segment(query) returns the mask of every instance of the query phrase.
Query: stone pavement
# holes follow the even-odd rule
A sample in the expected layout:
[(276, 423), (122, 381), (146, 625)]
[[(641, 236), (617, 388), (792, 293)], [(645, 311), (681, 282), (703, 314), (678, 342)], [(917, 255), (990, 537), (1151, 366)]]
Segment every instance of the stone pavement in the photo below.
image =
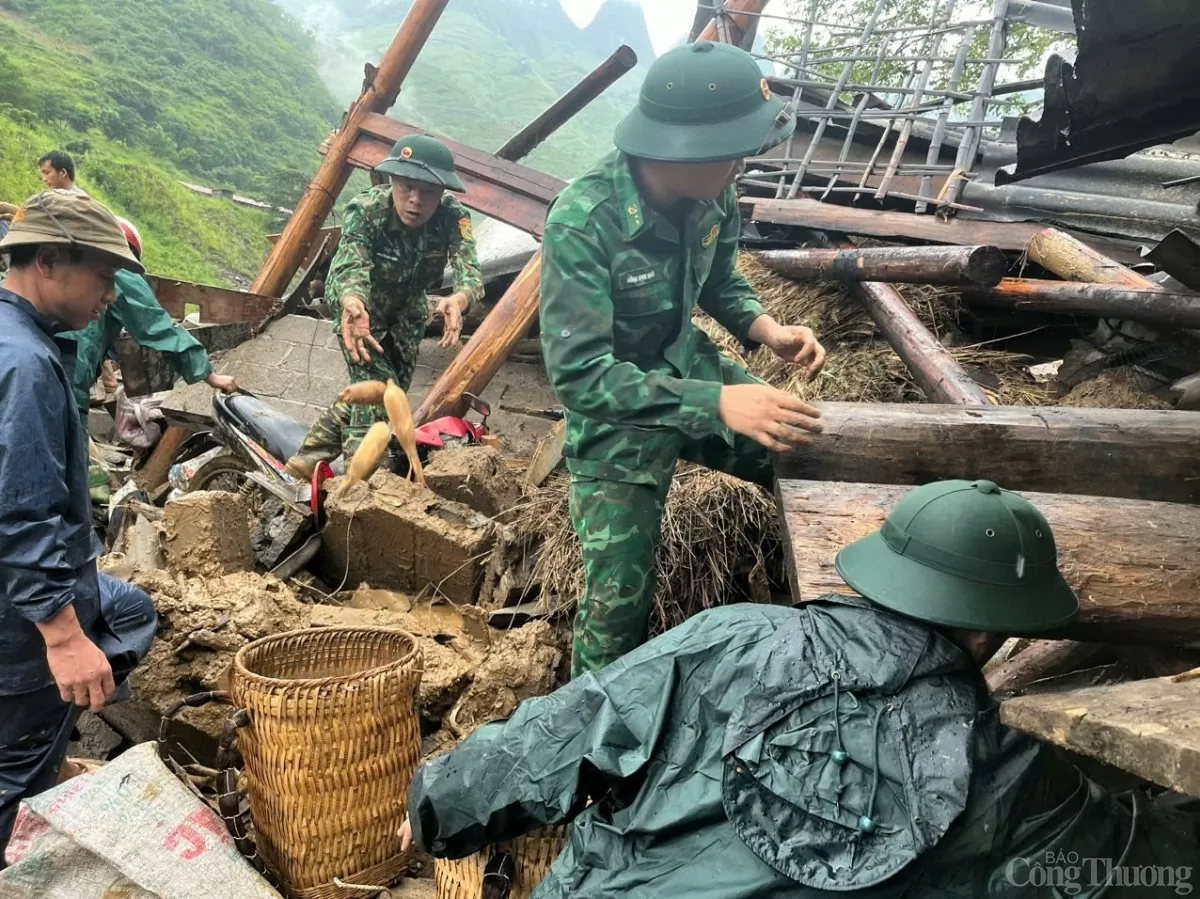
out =
[[(326, 407), (334, 402), (349, 380), (338, 337), (329, 322), (292, 314), (272, 323), (260, 336), (213, 358), (216, 372), (233, 375), (243, 388), (257, 395), (281, 412), (309, 426)], [(506, 451), (527, 457), (554, 423), (547, 418), (503, 410), (504, 405), (528, 411), (552, 408), (557, 404), (540, 360), (506, 362), (482, 395), (494, 410), (488, 424), (501, 437)], [(203, 383), (177, 386), (164, 400), (162, 407), (170, 423), (193, 428), (205, 428), (211, 425), (212, 389)], [(410, 405), (414, 409), (461, 348), (441, 349), (434, 338), (424, 340), (409, 393)]]

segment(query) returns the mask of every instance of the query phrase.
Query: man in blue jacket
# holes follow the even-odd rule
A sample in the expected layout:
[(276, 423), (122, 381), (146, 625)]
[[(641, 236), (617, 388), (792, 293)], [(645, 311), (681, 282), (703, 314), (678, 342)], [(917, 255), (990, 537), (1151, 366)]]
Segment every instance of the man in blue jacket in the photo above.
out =
[(118, 695), (118, 688), (151, 647), (157, 617), (149, 597), (136, 588), (99, 573), (88, 486), (86, 442), (56, 335), (85, 327), (113, 301), (117, 270), (142, 271), (112, 213), (87, 196), (51, 189), (28, 200), (15, 214), (10, 231), (0, 242), (0, 252), (9, 256), (10, 269), (0, 289), (0, 532), (0, 849), (7, 844), (20, 801), (55, 785), (75, 721), (83, 708), (97, 711)]

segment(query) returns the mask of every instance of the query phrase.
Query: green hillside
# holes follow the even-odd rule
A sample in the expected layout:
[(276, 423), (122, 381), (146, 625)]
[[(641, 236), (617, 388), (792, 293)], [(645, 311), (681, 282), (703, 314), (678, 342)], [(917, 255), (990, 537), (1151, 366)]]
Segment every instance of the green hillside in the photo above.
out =
[(256, 272), (270, 247), (265, 236), (279, 218), (192, 193), (177, 182), (187, 180), (215, 187), (230, 187), (273, 204), (292, 206), (320, 160), (315, 151), (341, 113), (319, 78), (309, 37), (268, 0), (113, 0), (84, 4), (68, 0), (0, 0), (0, 198), (18, 202), (41, 187), (34, 165), (46, 150), (64, 148), (77, 159), (79, 184), (140, 226), (147, 243), (147, 261), (154, 272), (213, 283), (241, 283)]

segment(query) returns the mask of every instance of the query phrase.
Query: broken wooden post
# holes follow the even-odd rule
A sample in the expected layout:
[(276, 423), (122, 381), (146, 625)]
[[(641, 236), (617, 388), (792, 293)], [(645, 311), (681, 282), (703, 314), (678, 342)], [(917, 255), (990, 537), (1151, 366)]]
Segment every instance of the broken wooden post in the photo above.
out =
[(1200, 503), (1200, 413), (1171, 410), (1126, 410), (1092, 408), (991, 406), (980, 408), (953, 405), (819, 402), (824, 430), (811, 444), (776, 456), (776, 475), (781, 478), (917, 485), (940, 479), (988, 477), (1008, 489)]
[(637, 56), (633, 49), (623, 44), (599, 66), (585, 77), (497, 150), (494, 155), (502, 159), (515, 162), (523, 158), (637, 64)]
[(1036, 640), (1011, 658), (985, 671), (987, 685), (993, 693), (1013, 692), (1040, 680), (1069, 672), (1089, 663), (1108, 649), (1105, 644), (1089, 643), (1065, 640)]
[(282, 295), (307, 254), (323, 223), (349, 178), (351, 171), (347, 158), (359, 135), (359, 126), (364, 117), (372, 113), (384, 113), (393, 105), (401, 85), (450, 0), (416, 0), (380, 63), (373, 80), (350, 109), (343, 124), (332, 141), (321, 165), (251, 288), (252, 293), (274, 296)]
[(1082, 314), (1108, 318), (1116, 318), (1184, 328), (1200, 329), (1200, 295), (1165, 291), (1157, 286), (1147, 289), (1096, 283), (1064, 282), (1035, 279), (1006, 278), (989, 290), (971, 290), (964, 295), (970, 302), (1005, 308), (1043, 313)]
[[(1020, 492), (1046, 516), (1054, 532), (1060, 570), (1080, 599), (1081, 609), (1077, 621), (1053, 634), (1013, 634), (1089, 642), (1200, 647), (1200, 547), (1194, 537), (1200, 530), (1200, 508), (1191, 505), (1089, 496)], [(881, 527), (888, 513), (913, 488), (866, 483), (835, 483), (779, 479), (776, 487), (793, 599), (806, 602), (826, 593), (853, 593), (836, 572), (833, 562), (839, 549)]]
[(1027, 249), (1028, 258), (1067, 281), (1085, 282), (1146, 289), (1158, 289), (1159, 285), (1108, 257), (1066, 233), (1052, 227), (1039, 230), (1030, 238)]
[(1096, 759), (1177, 791), (1200, 797), (1200, 693), (1193, 684), (1174, 682), (1172, 678), (1157, 678), (1119, 684), (1014, 698), (1001, 703), (1001, 723), (1063, 748)]
[[(987, 393), (968, 376), (949, 351), (938, 342), (895, 289), (887, 284), (871, 281), (847, 281), (847, 286), (860, 301), (887, 341), (910, 371), (929, 401), (948, 404), (985, 406), (991, 404)], [(833, 249), (857, 249), (854, 245), (844, 239), (828, 240)]]
[(1003, 252), (995, 246), (972, 246), (968, 247), (899, 247), (840, 249), (803, 249), (767, 251), (756, 254), (759, 260), (774, 271), (796, 280), (841, 279), (851, 281), (877, 281), (899, 283), (918, 283), (989, 288), (1001, 282), (1007, 265)]
[(440, 416), (463, 413), (463, 394), (467, 392), (478, 394), (486, 387), (518, 341), (528, 332), (538, 317), (542, 255), (540, 249), (530, 260), (445, 371), (429, 390), (414, 416), (418, 427)]

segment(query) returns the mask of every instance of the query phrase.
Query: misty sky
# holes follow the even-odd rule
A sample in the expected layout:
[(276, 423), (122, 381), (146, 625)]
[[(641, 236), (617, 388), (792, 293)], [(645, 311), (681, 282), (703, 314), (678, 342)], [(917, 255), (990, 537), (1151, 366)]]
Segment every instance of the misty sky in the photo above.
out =
[[(662, 53), (687, 34), (693, 21), (697, 5), (696, 0), (640, 0), (655, 53)], [(578, 26), (583, 27), (590, 23), (605, 0), (559, 0), (564, 11)]]

